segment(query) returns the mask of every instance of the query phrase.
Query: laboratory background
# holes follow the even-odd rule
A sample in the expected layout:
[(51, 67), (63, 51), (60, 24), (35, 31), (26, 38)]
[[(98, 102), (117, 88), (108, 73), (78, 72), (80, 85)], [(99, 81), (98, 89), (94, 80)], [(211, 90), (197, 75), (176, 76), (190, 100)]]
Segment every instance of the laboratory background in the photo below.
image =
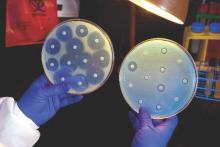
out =
[[(97, 90), (86, 95), (82, 102), (62, 109), (48, 122), (39, 129), (41, 133), (41, 137), (34, 147), (47, 147), (51, 146), (56, 147), (62, 146), (81, 147), (130, 147), (134, 132), (128, 117), (128, 111), (131, 109), (125, 100), (120, 89), (119, 82), (119, 72), (121, 64), (127, 53), (137, 44), (145, 40), (153, 38), (166, 38), (174, 41), (182, 45), (192, 56), (196, 64), (199, 78), (197, 90), (195, 95), (190, 105), (178, 114), (179, 122), (167, 147), (216, 147), (220, 146), (220, 61), (220, 0), (189, 0), (189, 4), (187, 8), (187, 15), (183, 25), (170, 21), (150, 12), (128, 0), (79, 0), (79, 13), (72, 17), (58, 18), (55, 16), (49, 16), (50, 24), (60, 22), (74, 18), (86, 19), (99, 25), (109, 36), (113, 44), (115, 57), (114, 68), (108, 80)], [(17, 19), (8, 13), (9, 9), (17, 9), (14, 7), (8, 7), (7, 2), (14, 2), (11, 0), (1, 0), (0, 7), (0, 97), (9, 96), (13, 97), (18, 100), (35, 78), (44, 73), (41, 58), (42, 46), (45, 38), (37, 41), (22, 40), (22, 34), (16, 36), (15, 40), (11, 41), (6, 31), (9, 26), (8, 17)], [(30, 18), (28, 23), (37, 28), (39, 19)], [(38, 37), (38, 31), (31, 29), (26, 32), (32, 37)], [(37, 0), (32, 0), (35, 8), (44, 10), (41, 6), (37, 4)], [(26, 11), (21, 0), (21, 4), (13, 6), (21, 7), (20, 11)], [(62, 9), (62, 5), (56, 4), (55, 11)], [(184, 4), (174, 2), (176, 8)], [(169, 2), (172, 0), (163, 0)], [(48, 27), (52, 30), (52, 26)]]

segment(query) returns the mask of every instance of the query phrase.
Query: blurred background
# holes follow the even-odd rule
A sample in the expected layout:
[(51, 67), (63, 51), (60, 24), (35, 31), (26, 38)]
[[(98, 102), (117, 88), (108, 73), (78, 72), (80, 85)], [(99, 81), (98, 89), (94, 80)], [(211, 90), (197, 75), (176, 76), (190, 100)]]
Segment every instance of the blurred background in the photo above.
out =
[[(184, 25), (179, 25), (147, 12), (143, 9), (134, 5), (126, 0), (80, 0), (80, 18), (86, 19), (94, 22), (102, 27), (109, 35), (113, 43), (115, 54), (115, 65), (114, 70), (110, 78), (101, 89), (91, 94), (85, 96), (85, 99), (79, 104), (65, 108), (58, 112), (56, 116), (40, 129), (41, 137), (35, 147), (47, 147), (51, 146), (56, 147), (60, 146), (83, 147), (130, 147), (134, 132), (128, 119), (129, 107), (123, 98), (120, 90), (118, 78), (118, 73), (121, 62), (130, 49), (130, 42), (129, 37), (131, 16), (135, 6), (135, 27), (136, 31), (135, 40), (135, 44), (150, 38), (161, 37), (170, 39), (182, 44), (185, 27), (192, 24), (195, 20), (195, 16), (201, 4), (201, 0), (191, 0), (190, 2), (186, 21)], [(5, 48), (6, 10), (6, 0), (1, 0), (0, 7), (0, 96), (10, 96), (19, 99), (35, 78), (44, 73), (41, 61), (41, 56), (42, 44), (21, 46)], [(179, 123), (168, 146), (171, 147), (205, 147), (209, 146), (213, 147), (220, 146), (220, 103), (204, 100), (194, 98), (191, 104), (184, 111), (179, 114)]]

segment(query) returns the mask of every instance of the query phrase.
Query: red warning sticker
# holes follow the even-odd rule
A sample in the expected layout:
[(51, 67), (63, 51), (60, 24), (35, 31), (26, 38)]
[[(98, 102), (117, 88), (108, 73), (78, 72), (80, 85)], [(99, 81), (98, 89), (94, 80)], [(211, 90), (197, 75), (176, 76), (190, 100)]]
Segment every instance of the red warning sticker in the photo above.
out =
[(6, 47), (9, 47), (23, 45), (35, 44), (42, 43), (43, 40), (48, 34), (52, 29), (53, 27), (59, 23), (59, 20), (57, 16), (57, 5), (56, 0), (9, 0), (7, 1), (6, 32)]

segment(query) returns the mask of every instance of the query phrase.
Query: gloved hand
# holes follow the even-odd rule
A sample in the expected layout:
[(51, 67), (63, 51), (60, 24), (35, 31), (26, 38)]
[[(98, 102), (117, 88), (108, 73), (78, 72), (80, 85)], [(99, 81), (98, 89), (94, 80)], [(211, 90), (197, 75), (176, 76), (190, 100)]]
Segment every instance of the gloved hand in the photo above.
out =
[(17, 103), (17, 104), (21, 111), (37, 125), (40, 126), (47, 122), (47, 121), (53, 117), (60, 108), (76, 103), (82, 100), (83, 96), (81, 95), (77, 95), (77, 96), (69, 94), (67, 92), (71, 87), (69, 84), (64, 82), (59, 84), (53, 85), (48, 81), (44, 75), (43, 74), (40, 78), (33, 82), (31, 86), (20, 99)]
[(178, 122), (177, 116), (172, 117), (165, 120), (152, 120), (146, 108), (140, 108), (140, 110), (138, 116), (133, 112), (131, 110), (129, 113), (129, 118), (132, 124), (134, 129), (135, 129), (136, 133), (133, 139), (132, 146), (133, 147), (166, 147), (170, 138), (171, 138), (173, 132)]

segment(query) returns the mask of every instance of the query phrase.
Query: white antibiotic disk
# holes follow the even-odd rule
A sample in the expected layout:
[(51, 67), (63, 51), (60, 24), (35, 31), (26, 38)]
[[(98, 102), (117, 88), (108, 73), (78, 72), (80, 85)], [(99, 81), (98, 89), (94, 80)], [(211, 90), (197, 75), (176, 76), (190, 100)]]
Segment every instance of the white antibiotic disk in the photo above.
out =
[(47, 37), (44, 43), (42, 51), (42, 62), (45, 73), (49, 80), (54, 84), (64, 82), (68, 82), (72, 86), (69, 93), (76, 94), (87, 94), (92, 92), (96, 90), (102, 86), (106, 82), (110, 75), (112, 71), (114, 63), (114, 52), (113, 47), (111, 41), (106, 33), (100, 27), (93, 23), (89, 21), (80, 19), (72, 19), (64, 22), (55, 27)]
[(193, 98), (196, 91), (198, 79), (196, 67), (192, 58), (190, 54), (180, 45), (173, 41), (167, 39), (159, 38), (153, 38), (145, 41), (139, 44), (131, 50), (125, 58), (120, 69), (119, 77), (120, 87), (123, 95), (126, 101), (129, 105), (134, 111), (138, 112), (140, 107), (146, 107), (149, 111), (152, 118), (159, 119), (167, 118), (173, 116), (177, 114), (187, 107)]

